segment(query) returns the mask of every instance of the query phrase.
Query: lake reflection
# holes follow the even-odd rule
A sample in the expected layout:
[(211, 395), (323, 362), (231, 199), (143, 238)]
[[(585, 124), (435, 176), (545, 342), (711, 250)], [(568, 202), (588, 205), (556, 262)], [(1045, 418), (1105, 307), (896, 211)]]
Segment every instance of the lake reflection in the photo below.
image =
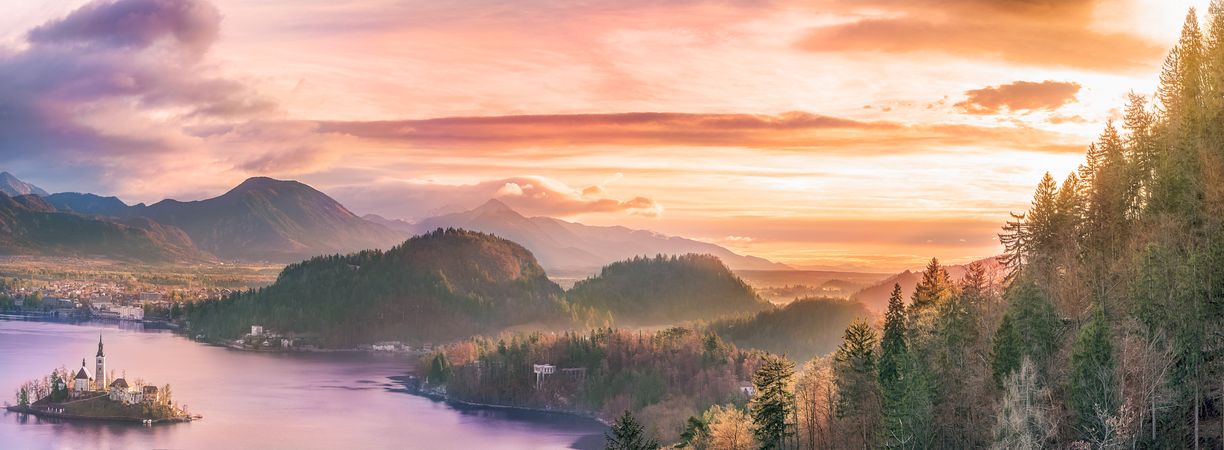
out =
[(0, 419), (0, 448), (72, 448), (301, 449), (312, 448), (483, 449), (600, 448), (604, 426), (591, 420), (561, 415), (455, 406), (404, 393), (401, 385), (390, 378), (404, 375), (409, 362), (403, 356), (353, 354), (258, 354), (202, 345), (164, 331), (147, 331), (104, 324), (77, 325), (0, 320), (0, 399), (15, 403), (14, 391), (22, 381), (49, 373), (53, 367), (77, 368), (84, 357), (91, 368), (99, 334), (103, 336), (108, 367), (131, 381), (140, 378), (153, 385), (171, 384), (175, 400), (205, 419), (190, 423), (153, 426), (57, 421), (4, 412)]

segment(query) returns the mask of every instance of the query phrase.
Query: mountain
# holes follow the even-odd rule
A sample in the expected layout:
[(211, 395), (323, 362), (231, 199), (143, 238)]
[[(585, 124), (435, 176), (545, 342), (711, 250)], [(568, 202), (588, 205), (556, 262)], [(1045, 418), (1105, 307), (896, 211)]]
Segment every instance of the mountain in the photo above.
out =
[(472, 210), (425, 219), (411, 228), (405, 228), (401, 220), (399, 225), (387, 224), (391, 227), (417, 233), (437, 228), (461, 228), (491, 233), (518, 242), (533, 252), (543, 266), (554, 272), (577, 272), (592, 273), (604, 265), (638, 256), (652, 256), (660, 254), (676, 255), (690, 253), (709, 254), (717, 257), (733, 269), (788, 269), (787, 266), (756, 257), (740, 255), (718, 245), (677, 237), (670, 237), (653, 232), (617, 226), (590, 226), (547, 217), (525, 217), (500, 201), (493, 199)]
[(7, 172), (0, 172), (0, 192), (12, 197), (27, 195), (47, 196), (49, 194), (46, 191), (34, 185), (25, 182), (19, 179)]
[(871, 312), (859, 302), (828, 298), (808, 298), (796, 300), (782, 307), (768, 309), (752, 316), (721, 320), (711, 324), (710, 329), (724, 340), (743, 348), (754, 348), (785, 355), (796, 361), (806, 361), (814, 357), (826, 354), (836, 349), (841, 342), (844, 331), (848, 325), (856, 319), (872, 317)]
[(566, 293), (566, 299), (573, 309), (582, 313), (607, 314), (612, 321), (622, 325), (626, 324), (647, 326), (664, 325), (693, 320), (710, 320), (725, 316), (756, 312), (767, 308), (769, 304), (760, 298), (751, 287), (731, 272), (718, 258), (711, 255), (688, 254), (679, 256), (638, 257), (608, 265), (596, 276), (580, 281)]
[(49, 195), (44, 197), (47, 202), (61, 211), (78, 213), (84, 215), (100, 216), (129, 217), (133, 216), (135, 211), (144, 209), (145, 205), (140, 204), (133, 207), (126, 204), (115, 196), (105, 197), (89, 193), (64, 192)]
[(368, 250), (346, 255), (320, 256), (285, 267), (274, 284), (262, 289), (189, 308), (187, 314), (194, 332), (227, 339), (240, 335), (254, 323), (281, 332), (318, 333), (327, 345), (341, 347), (384, 340), (414, 342), (441, 342), (483, 333), (494, 333), (511, 326), (530, 326), (566, 320), (561, 288), (549, 280), (529, 251), (511, 241), (478, 232), (450, 229), (430, 232), (413, 238), (387, 251)]
[(412, 235), (418, 230), (417, 226), (410, 222), (399, 219), (389, 219), (377, 214), (367, 214), (361, 217), (366, 220), (383, 226), (389, 229), (410, 235)]
[(0, 194), (0, 253), (84, 257), (104, 256), (118, 259), (153, 263), (172, 262), (200, 262), (213, 260), (211, 256), (198, 250), (181, 230), (141, 221), (123, 221), (88, 217), (70, 213), (59, 212), (40, 197), (32, 194), (15, 197)]
[(362, 219), (325, 194), (303, 183), (257, 177), (250, 178), (221, 196), (204, 200), (184, 202), (168, 199), (148, 206), (141, 204), (128, 206), (117, 198), (77, 193), (61, 193), (49, 196), (47, 201), (60, 210), (90, 215), (148, 219), (184, 230), (199, 248), (224, 259), (257, 260), (288, 262), (323, 254), (342, 253), (371, 248), (385, 248), (401, 241), (404, 236), (383, 226)]
[[(923, 277), (921, 271), (913, 271), (907, 270), (889, 277), (857, 292), (849, 298), (853, 301), (857, 301), (862, 303), (875, 313), (882, 314), (887, 308), (888, 301), (895, 284), (901, 284), (904, 301), (908, 302), (916, 287)], [(1003, 268), (997, 256), (976, 261), (986, 265), (986, 272), (994, 278), (997, 283), (1001, 283), (1003, 276)], [(959, 281), (964, 275), (969, 264), (944, 266), (953, 281)]]

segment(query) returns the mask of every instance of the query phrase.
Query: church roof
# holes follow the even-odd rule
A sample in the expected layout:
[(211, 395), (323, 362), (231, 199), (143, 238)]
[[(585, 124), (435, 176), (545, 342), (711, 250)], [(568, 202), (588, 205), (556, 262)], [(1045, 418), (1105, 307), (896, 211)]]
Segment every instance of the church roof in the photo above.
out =
[(118, 378), (110, 384), (110, 387), (118, 388), (123, 389), (127, 389), (129, 386), (124, 378)]
[(84, 367), (83, 367), (78, 370), (78, 371), (75, 376), (74, 379), (89, 379), (90, 377)]
[(101, 334), (99, 336), (98, 350), (96, 356), (99, 357), (103, 357), (104, 355), (103, 350), (103, 346)]

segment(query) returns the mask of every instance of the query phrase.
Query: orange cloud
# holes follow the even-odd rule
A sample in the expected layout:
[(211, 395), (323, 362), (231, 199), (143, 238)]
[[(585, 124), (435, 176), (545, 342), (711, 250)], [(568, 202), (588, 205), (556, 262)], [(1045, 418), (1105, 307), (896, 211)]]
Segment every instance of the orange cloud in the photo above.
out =
[(862, 51), (892, 53), (935, 52), (967, 58), (988, 58), (1026, 65), (1076, 68), (1103, 71), (1134, 71), (1147, 70), (1162, 57), (1163, 47), (1135, 35), (1096, 30), (1092, 25), (1093, 13), (1100, 7), (1113, 7), (1099, 0), (1037, 0), (1015, 1), (975, 0), (933, 1), (868, 0), (849, 2), (831, 2), (866, 18), (857, 21), (818, 28), (799, 41), (798, 48), (815, 52)]
[(788, 149), (861, 154), (868, 148), (870, 153), (888, 154), (930, 151), (932, 146), (990, 145), (1046, 152), (1081, 152), (1082, 146), (1057, 133), (1022, 127), (988, 127), (948, 124), (908, 125), (885, 121), (867, 122), (800, 112), (790, 112), (778, 115), (653, 113), (578, 114), (439, 118), (422, 120), (351, 122), (321, 122), (319, 132), (345, 134), (360, 138), (397, 142), (427, 147), (468, 148), (475, 152), (489, 152), (511, 148), (549, 147), (549, 152), (558, 152), (567, 147), (612, 145), (629, 146), (696, 146), (741, 147), (784, 150)]
[(433, 215), (471, 209), (495, 197), (523, 214), (568, 217), (592, 213), (619, 213), (654, 218), (662, 214), (664, 208), (653, 199), (639, 196), (621, 200), (608, 196), (603, 186), (592, 186), (579, 190), (555, 179), (541, 176), (519, 176), (483, 181), (475, 184), (459, 185), (417, 181), (386, 180), (356, 185), (338, 187), (328, 190), (353, 210), (363, 213), (374, 212), (397, 218), (419, 219)]
[(965, 113), (979, 115), (997, 114), (1005, 110), (1013, 112), (1042, 110), (1052, 111), (1074, 101), (1081, 87), (1078, 83), (1052, 81), (1048, 80), (1041, 82), (1017, 81), (1013, 83), (966, 91), (966, 99), (954, 105)]

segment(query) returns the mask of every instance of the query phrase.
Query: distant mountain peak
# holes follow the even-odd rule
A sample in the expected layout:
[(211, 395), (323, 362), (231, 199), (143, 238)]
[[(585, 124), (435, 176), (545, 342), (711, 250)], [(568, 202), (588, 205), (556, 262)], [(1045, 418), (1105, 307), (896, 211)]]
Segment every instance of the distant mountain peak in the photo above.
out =
[(493, 198), (487, 201), (480, 206), (474, 209), (474, 211), (490, 213), (493, 212), (509, 212), (517, 214), (517, 212), (500, 200)]
[(0, 172), (0, 191), (11, 197), (31, 194), (39, 196), (45, 196), (50, 195), (46, 191), (32, 184), (25, 182), (8, 172)]
[(263, 176), (250, 177), (229, 191), (230, 193), (242, 192), (272, 188), (304, 188), (314, 190), (308, 186), (297, 181), (289, 180), (281, 180)]

